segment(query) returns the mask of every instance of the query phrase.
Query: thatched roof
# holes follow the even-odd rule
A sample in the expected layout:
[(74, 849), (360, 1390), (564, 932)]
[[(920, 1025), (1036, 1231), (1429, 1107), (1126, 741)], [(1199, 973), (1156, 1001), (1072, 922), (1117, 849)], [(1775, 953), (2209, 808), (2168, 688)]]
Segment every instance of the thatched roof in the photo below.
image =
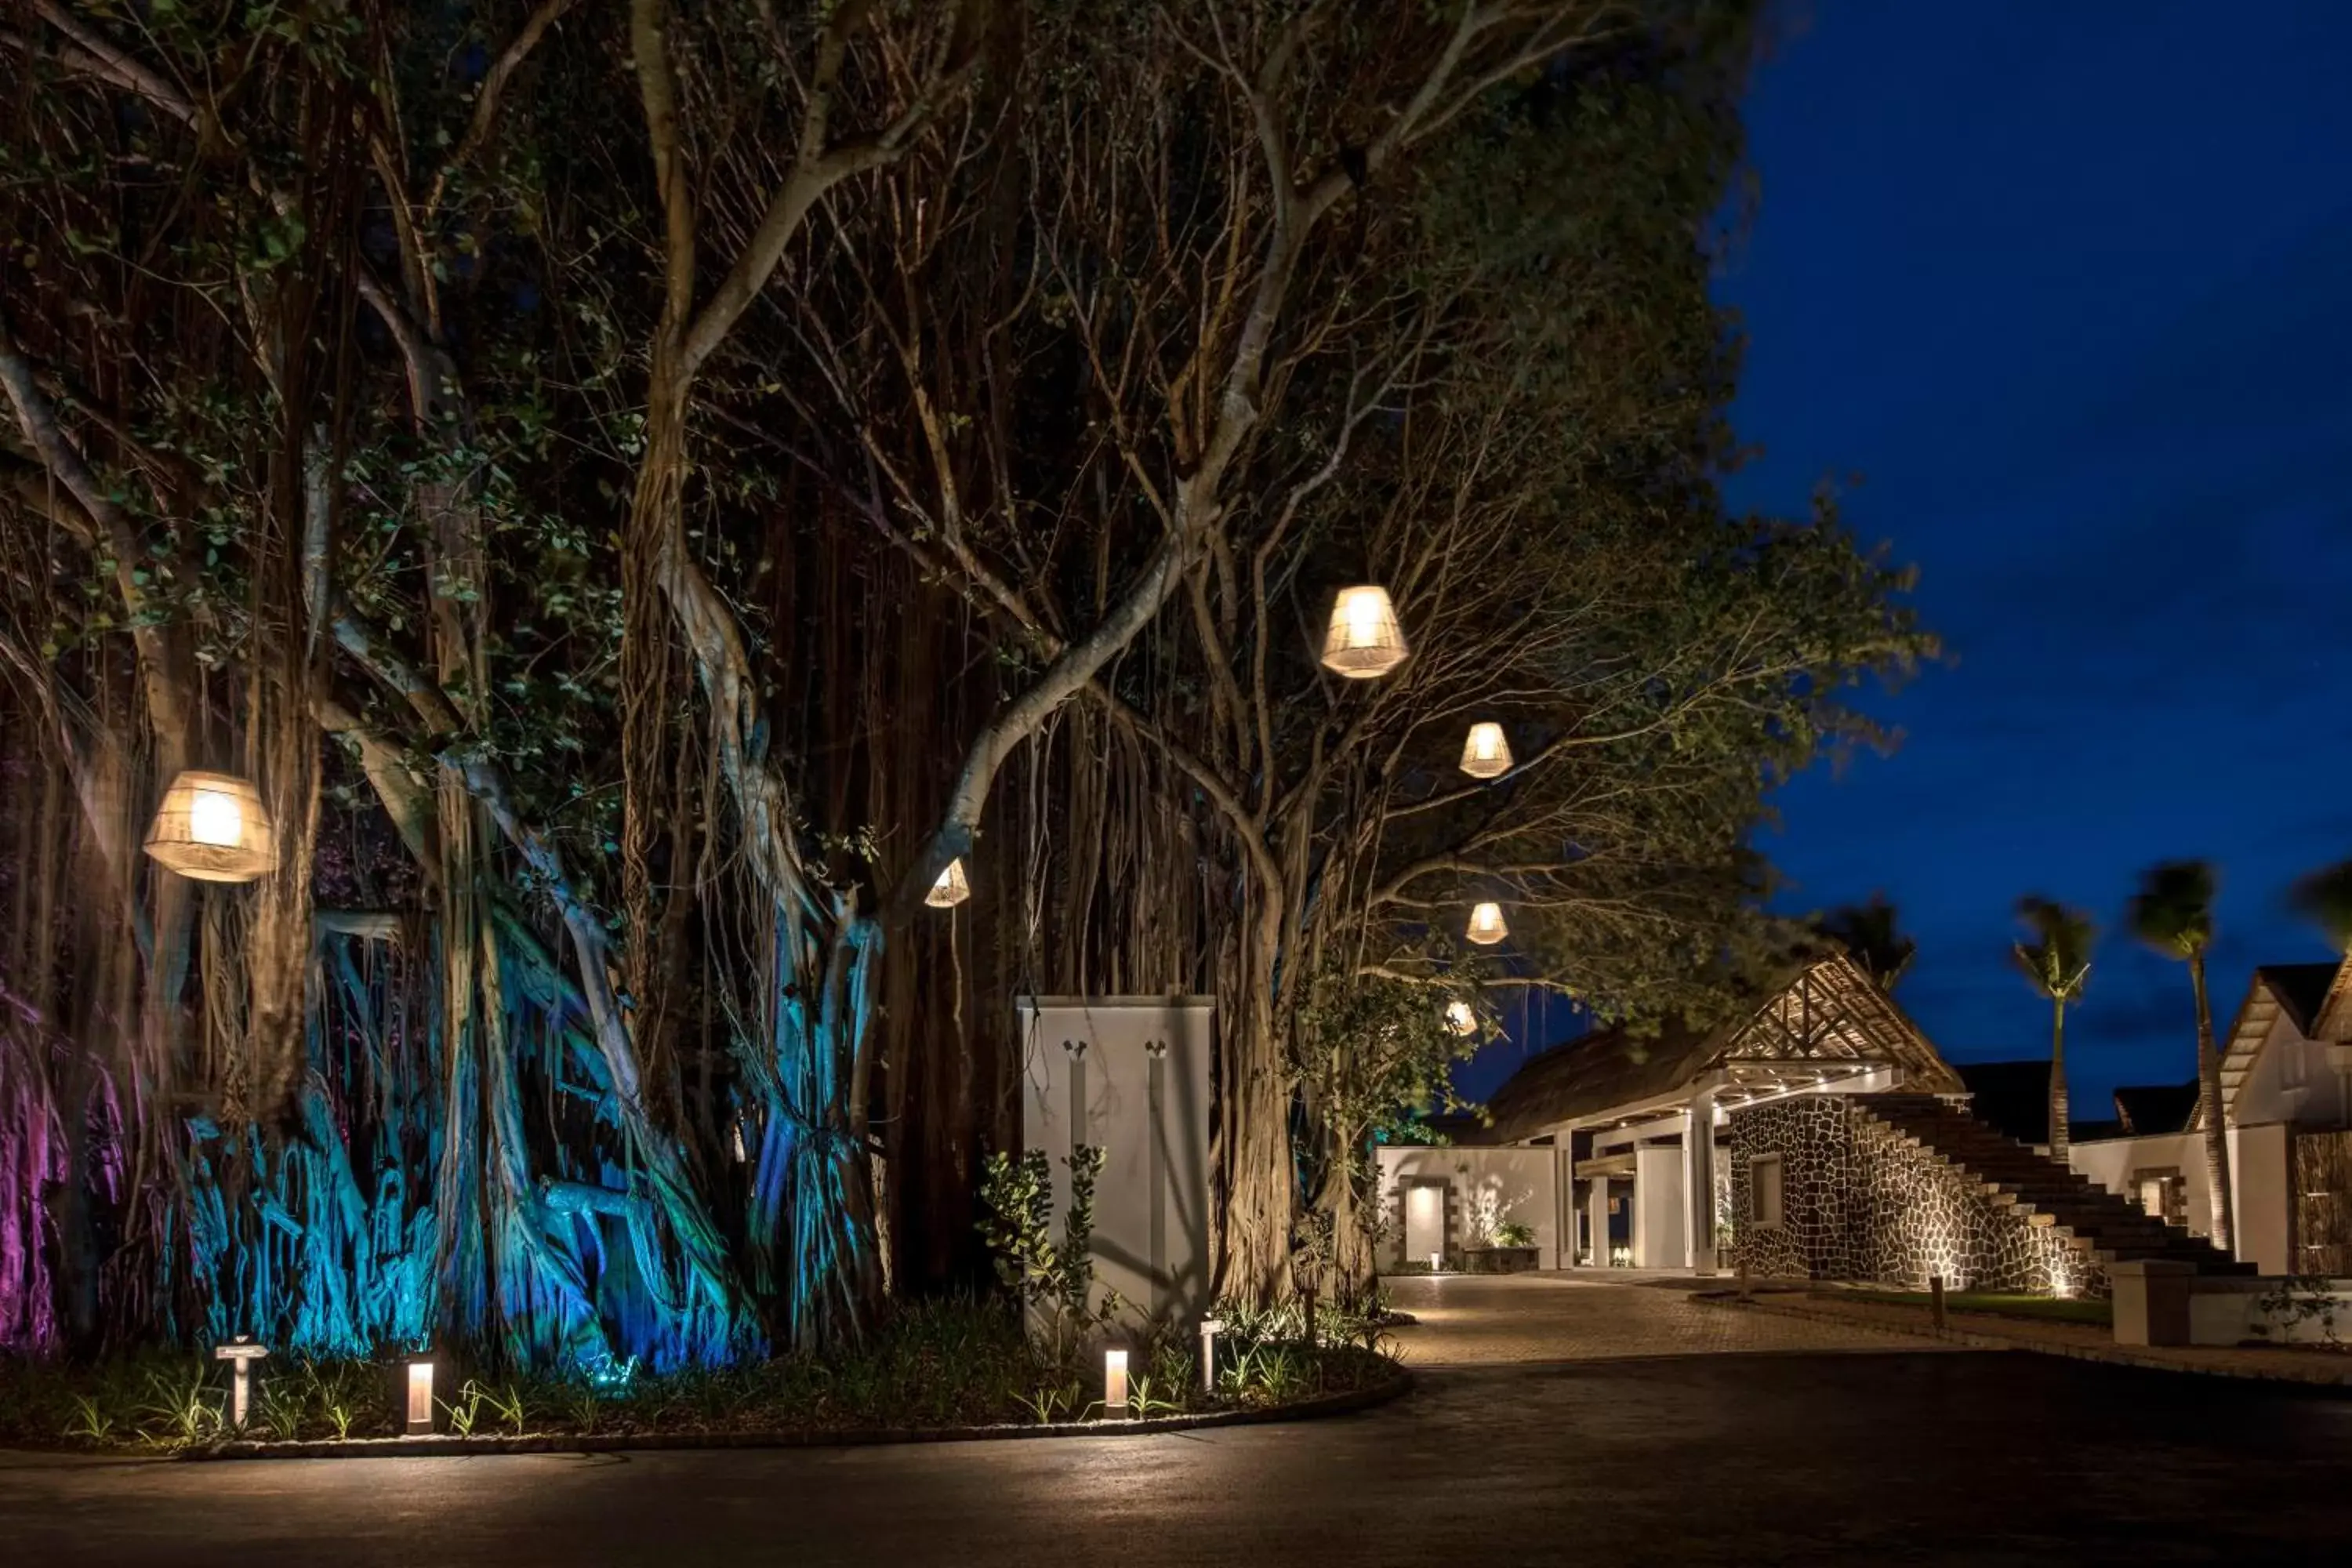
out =
[(1679, 1096), (1702, 1076), (1720, 1068), (1771, 1071), (1785, 1064), (1825, 1067), (1889, 1063), (1904, 1068), (1907, 1086), (1925, 1092), (1956, 1092), (1959, 1082), (1921, 1034), (1850, 958), (1837, 954), (1809, 963), (1756, 1005), (1719, 1026), (1704, 1030), (1673, 1019), (1644, 1034), (1622, 1025), (1600, 1029), (1533, 1057), (1488, 1101), (1492, 1124), (1483, 1142), (1503, 1143), (1521, 1141), (1564, 1124)]

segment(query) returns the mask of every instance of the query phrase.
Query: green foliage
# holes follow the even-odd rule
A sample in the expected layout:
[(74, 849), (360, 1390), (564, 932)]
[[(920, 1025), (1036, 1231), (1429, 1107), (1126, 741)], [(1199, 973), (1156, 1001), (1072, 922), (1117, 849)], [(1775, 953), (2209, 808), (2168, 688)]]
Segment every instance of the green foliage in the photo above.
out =
[(2289, 905), (2295, 912), (2315, 924), (2337, 948), (2352, 952), (2352, 858), (2316, 870), (2297, 880), (2289, 890)]
[(1000, 1151), (990, 1155), (984, 1164), (980, 1197), (983, 1213), (978, 1226), (991, 1252), (999, 1282), (1029, 1310), (1055, 1365), (1067, 1365), (1121, 1310), (1116, 1291), (1107, 1291), (1097, 1300), (1091, 1245), (1095, 1188), (1107, 1155), (1100, 1147), (1080, 1144), (1064, 1162), (1070, 1177), (1070, 1198), (1059, 1241), (1052, 1237), (1053, 1192), (1050, 1161), (1043, 1150), (1027, 1150), (1016, 1158)]
[(1814, 924), (1821, 934), (1838, 943), (1881, 989), (1892, 993), (1914, 961), (1917, 951), (1916, 942), (1901, 931), (1899, 913), (1883, 892), (1874, 893), (1868, 903), (1843, 906), (1817, 918)]
[(1526, 1223), (1515, 1220), (1505, 1220), (1495, 1226), (1490, 1237), (1493, 1246), (1499, 1247), (1520, 1248), (1533, 1247), (1536, 1241), (1536, 1234), (1533, 1228)]
[(2212, 913), (2217, 880), (2210, 863), (2196, 860), (2163, 862), (2147, 869), (2126, 908), (2126, 922), (2136, 939), (2175, 960), (2190, 960), (2202, 954), (2213, 941)]
[(2012, 954), (2016, 966), (2041, 995), (2063, 1006), (2078, 999), (2087, 981), (2096, 928), (2088, 915), (2037, 895), (2020, 900), (2018, 916), (2033, 935), (2013, 944)]

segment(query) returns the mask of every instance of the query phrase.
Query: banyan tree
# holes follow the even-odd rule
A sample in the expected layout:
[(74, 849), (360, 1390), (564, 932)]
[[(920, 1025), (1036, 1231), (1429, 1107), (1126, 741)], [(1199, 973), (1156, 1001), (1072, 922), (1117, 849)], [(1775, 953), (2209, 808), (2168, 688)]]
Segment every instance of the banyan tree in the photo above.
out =
[[(0, 40), (0, 1348), (70, 1351), (240, 1332), (316, 1354), (457, 1341), (487, 1358), (581, 1367), (719, 1360), (861, 1334), (896, 1295), (980, 1279), (971, 1207), (982, 1157), (1013, 1142), (1015, 994), (1204, 991), (1217, 995), (1220, 1288), (1265, 1300), (1324, 1258), (1361, 1273), (1353, 1176), (1366, 1130), (1486, 1027), (1496, 986), (1556, 984), (1600, 1011), (1684, 1003), (1684, 975), (1766, 939), (1744, 840), (1771, 779), (1864, 730), (1836, 693), (1918, 651), (1888, 574), (1834, 525), (1731, 518), (1716, 498), (1730, 356), (1705, 289), (1706, 229), (1737, 153), (1738, 6), (1517, 0), (1370, 9), (1314, 4), (525, 5), (115, 7), (40, 0)], [(183, 876), (220, 820), (173, 816), (181, 871), (142, 849), (182, 775), (241, 780), (273, 841), (242, 884)], [(1342, 588), (1381, 585), (1349, 680), (1325, 668)], [(1473, 960), (1453, 942), (1475, 902), (1508, 908), (1510, 942)], [(1472, 721), (1508, 731), (1507, 770), (1460, 770)]]

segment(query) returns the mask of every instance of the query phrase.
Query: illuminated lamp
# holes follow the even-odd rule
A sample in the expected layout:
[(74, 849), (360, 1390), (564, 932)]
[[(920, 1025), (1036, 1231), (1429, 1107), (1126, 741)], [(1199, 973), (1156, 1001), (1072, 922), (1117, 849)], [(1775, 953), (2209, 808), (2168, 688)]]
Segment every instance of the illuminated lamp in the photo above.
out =
[(925, 897), (925, 903), (935, 908), (951, 908), (967, 900), (971, 895), (961, 857), (952, 860), (941, 872)]
[(1126, 1417), (1129, 1406), (1128, 1367), (1129, 1352), (1124, 1349), (1114, 1348), (1106, 1351), (1105, 1364), (1104, 1403), (1107, 1416)]
[(253, 1363), (266, 1357), (268, 1352), (265, 1347), (253, 1343), (245, 1336), (238, 1336), (233, 1342), (215, 1346), (215, 1359), (229, 1362), (232, 1367), (231, 1424), (239, 1430), (247, 1426)]
[(1201, 1355), (1203, 1392), (1210, 1394), (1215, 1393), (1215, 1340), (1224, 1326), (1220, 1320), (1213, 1318), (1203, 1319), (1200, 1328)]
[(251, 782), (227, 774), (189, 769), (179, 773), (164, 795), (144, 841), (145, 852), (166, 868), (192, 879), (231, 883), (250, 881), (268, 873), (275, 867), (275, 833), (268, 812)]
[(1448, 1026), (1455, 1034), (1465, 1037), (1475, 1033), (1479, 1027), (1475, 1013), (1467, 1002), (1457, 999), (1447, 1004), (1444, 1014)]
[(1466, 737), (1459, 765), (1461, 771), (1479, 779), (1492, 779), (1509, 770), (1515, 760), (1500, 723), (1482, 721), (1472, 726)]
[(1429, 1270), (1433, 1274), (1443, 1272), (1443, 1255), (1442, 1250), (1433, 1250), (1429, 1255)]
[(1481, 945), (1492, 945), (1504, 940), (1509, 933), (1498, 904), (1489, 901), (1476, 904), (1471, 916), (1465, 932), (1467, 941)]
[(429, 1435), (434, 1431), (434, 1363), (430, 1358), (416, 1358), (407, 1363), (405, 1387), (405, 1433), (410, 1436)]
[(1341, 589), (1335, 602), (1321, 659), (1323, 666), (1349, 679), (1369, 679), (1384, 676), (1404, 661), (1409, 652), (1391, 599), (1384, 589), (1376, 585), (1358, 585)]

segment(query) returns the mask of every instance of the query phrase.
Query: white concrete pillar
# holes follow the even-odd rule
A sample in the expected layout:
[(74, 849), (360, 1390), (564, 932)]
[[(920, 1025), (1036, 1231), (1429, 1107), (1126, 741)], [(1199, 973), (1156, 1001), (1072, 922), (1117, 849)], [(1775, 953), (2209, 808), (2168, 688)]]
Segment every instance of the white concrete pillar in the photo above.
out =
[(1591, 1237), (1591, 1267), (1606, 1268), (1610, 1265), (1609, 1198), (1610, 1181), (1606, 1176), (1597, 1175), (1589, 1178), (1587, 1207)]
[(1688, 1217), (1686, 1228), (1691, 1267), (1699, 1276), (1712, 1276), (1716, 1273), (1715, 1250), (1716, 1222), (1715, 1205), (1714, 1100), (1712, 1089), (1696, 1094), (1685, 1118), (1685, 1182)]

